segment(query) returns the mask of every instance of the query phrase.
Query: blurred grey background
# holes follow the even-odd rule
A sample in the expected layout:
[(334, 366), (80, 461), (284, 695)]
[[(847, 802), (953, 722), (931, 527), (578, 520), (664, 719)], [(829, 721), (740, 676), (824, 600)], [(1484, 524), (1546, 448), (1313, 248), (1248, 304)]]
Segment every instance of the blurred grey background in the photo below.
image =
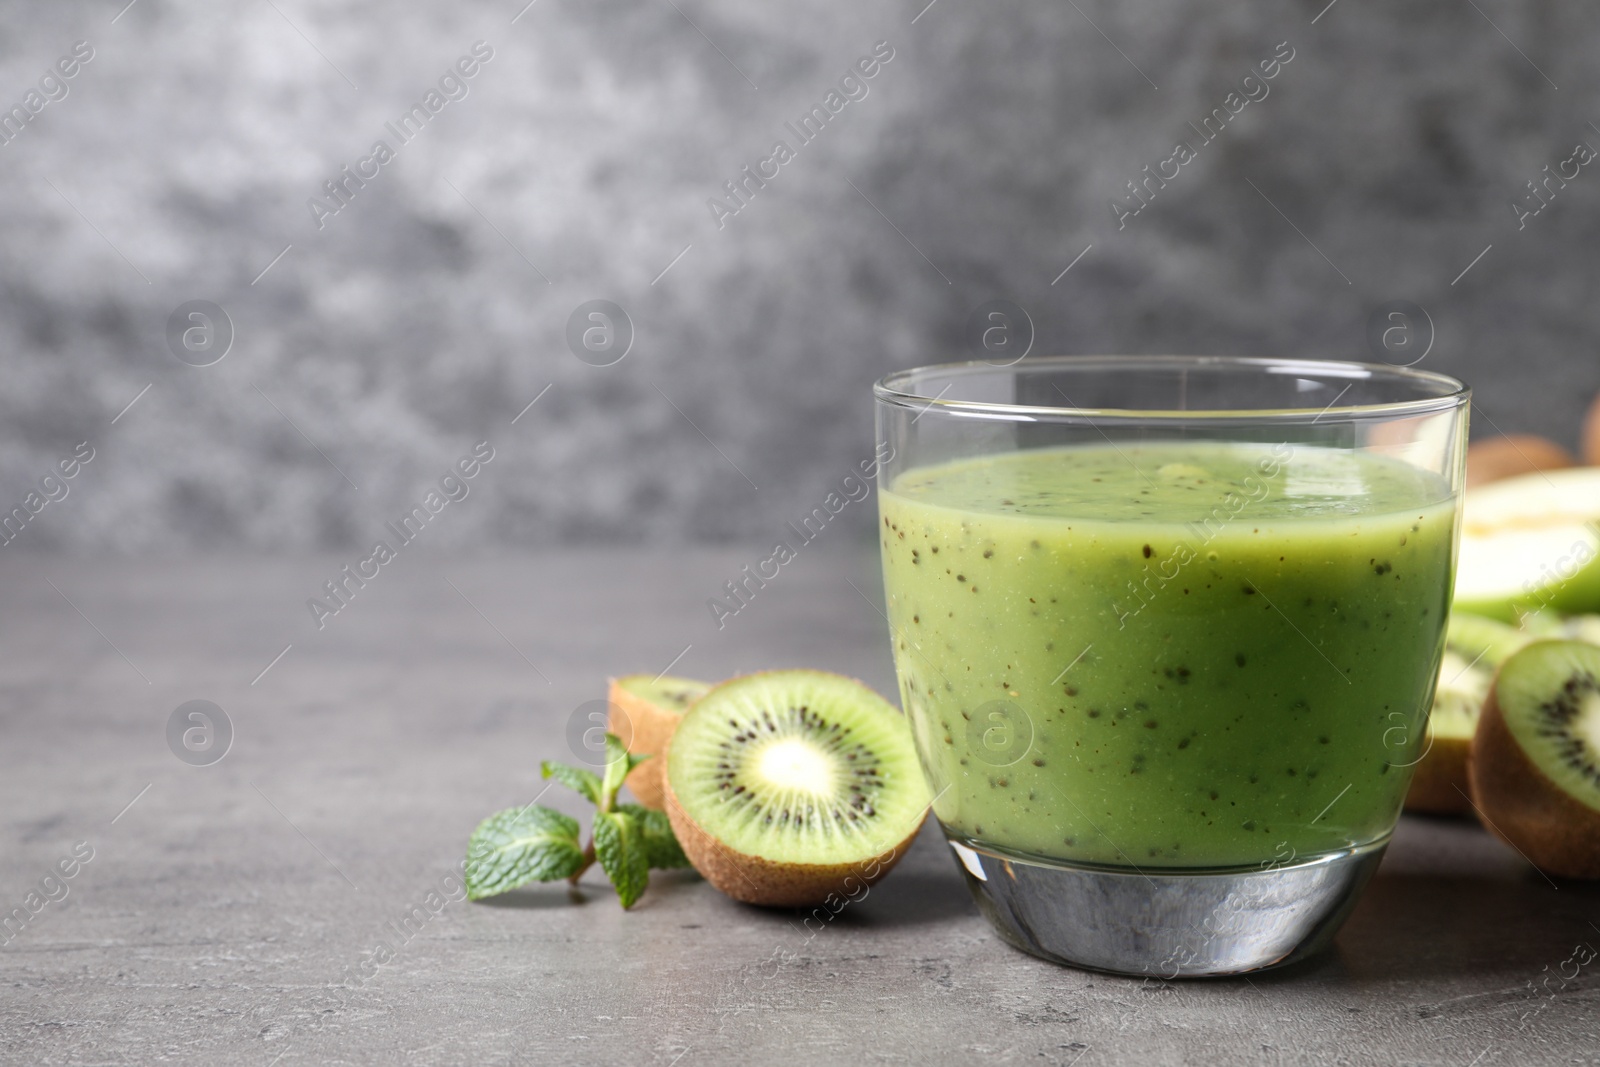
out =
[[(1395, 299), (1424, 307), (1434, 332), (1422, 366), (1464, 376), (1477, 388), (1476, 430), (1543, 431), (1572, 447), (1583, 408), (1600, 385), (1600, 302), (1594, 299), (1600, 173), (1583, 166), (1535, 217), (1510, 206), (1582, 141), (1599, 146), (1600, 7), (1575, 0), (1121, 0), (908, 0), (871, 4), (833, 0), (450, 0), (86, 0), (0, 7), (0, 235), (0, 513), (16, 507), (82, 441), (95, 455), (7, 546), (135, 553), (368, 546), (481, 439), (496, 456), (425, 536), (437, 546), (764, 539), (812, 508), (871, 450), (870, 382), (894, 368), (973, 355), (965, 324), (980, 304), (1006, 298), (1028, 310), (1036, 352), (1202, 352), (1370, 359), (1369, 317)], [(1153, 169), (1283, 41), (1294, 58), (1120, 231), (1112, 205), (1147, 164)], [(207, 367), (182, 362), (168, 341), (168, 317), (195, 299), (222, 306), (234, 332), (226, 357)], [(623, 308), (635, 336), (621, 361), (580, 360), (566, 340), (573, 310), (600, 298)], [(808, 144), (784, 127), (816, 106), (878, 41), (893, 54)], [(796, 154), (735, 216), (717, 220), (707, 202), (782, 139)], [(404, 142), (388, 129), (481, 42), (492, 56), (444, 91), (421, 133)], [(382, 142), (394, 154), (320, 226), (309, 203)], [(81, 40), (93, 51), (71, 78), (47, 77)], [(861, 534), (871, 511), (857, 506), (845, 518)]]

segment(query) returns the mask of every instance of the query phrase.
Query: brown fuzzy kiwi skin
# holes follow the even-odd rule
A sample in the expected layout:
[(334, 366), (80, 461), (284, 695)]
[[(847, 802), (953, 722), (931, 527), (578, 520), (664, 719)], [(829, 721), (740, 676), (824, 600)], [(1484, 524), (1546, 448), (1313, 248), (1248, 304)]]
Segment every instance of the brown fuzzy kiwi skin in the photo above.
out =
[(1600, 394), (1591, 403), (1586, 415), (1581, 434), (1581, 454), (1585, 465), (1600, 466)]
[(664, 805), (665, 755), (667, 745), (681, 718), (680, 714), (639, 697), (621, 686), (616, 678), (609, 680), (608, 702), (610, 707), (608, 729), (620, 738), (629, 752), (652, 756), (632, 770), (626, 780), (626, 784), (640, 804), (660, 811)]
[(1546, 776), (1526, 755), (1506, 725), (1495, 691), (1491, 694), (1481, 714), (1472, 743), (1468, 769), (1473, 797), (1488, 830), (1524, 854), (1536, 866), (1548, 874), (1575, 879), (1600, 879), (1600, 812), (1574, 799)]
[(672, 788), (670, 780), (665, 774), (665, 809), (675, 835), (694, 868), (715, 887), (735, 900), (754, 905), (773, 907), (802, 907), (823, 904), (833, 895), (856, 899), (854, 894), (882, 879), (908, 850), (926, 817), (919, 819), (906, 838), (878, 856), (854, 863), (840, 864), (782, 863), (735, 851), (704, 831), (682, 806)]
[(1534, 472), (1568, 468), (1577, 465), (1574, 457), (1562, 446), (1546, 438), (1535, 435), (1518, 434), (1491, 438), (1474, 443), (1467, 449), (1465, 485), (1470, 487)]
[(1431, 746), (1417, 766), (1403, 806), (1408, 811), (1442, 815), (1463, 815), (1472, 811), (1466, 795), (1469, 788), (1468, 767), (1471, 738), (1445, 738), (1431, 737)]

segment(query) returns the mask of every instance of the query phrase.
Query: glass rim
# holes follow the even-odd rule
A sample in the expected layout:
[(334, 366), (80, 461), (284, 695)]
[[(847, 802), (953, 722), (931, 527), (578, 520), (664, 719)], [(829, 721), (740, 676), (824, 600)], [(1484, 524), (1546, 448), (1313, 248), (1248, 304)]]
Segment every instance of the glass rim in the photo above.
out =
[[(978, 360), (930, 364), (891, 372), (873, 384), (874, 397), (881, 403), (898, 407), (938, 410), (954, 415), (1029, 421), (1075, 419), (1200, 421), (1214, 419), (1267, 423), (1349, 419), (1379, 419), (1444, 412), (1469, 404), (1472, 388), (1453, 376), (1395, 365), (1350, 361), (1268, 357), (1174, 355), (1121, 356), (1111, 355), (1058, 355), (1030, 358), (1007, 364)], [(1118, 372), (1144, 370), (1221, 369), (1229, 368), (1273, 374), (1326, 377), (1354, 382), (1387, 380), (1416, 386), (1429, 385), (1441, 391), (1435, 395), (1334, 408), (1333, 403), (1321, 408), (1103, 408), (946, 399), (915, 390), (913, 379), (937, 372), (954, 379), (990, 372), (1057, 369)]]

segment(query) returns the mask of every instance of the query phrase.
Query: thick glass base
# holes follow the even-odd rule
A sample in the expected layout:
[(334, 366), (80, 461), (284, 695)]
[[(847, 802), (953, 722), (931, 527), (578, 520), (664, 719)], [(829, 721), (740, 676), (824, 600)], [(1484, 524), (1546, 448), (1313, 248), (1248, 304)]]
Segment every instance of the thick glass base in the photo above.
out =
[(1326, 946), (1349, 913), (1359, 893), (1380, 862), (1388, 839), (1298, 863), (1218, 869), (1133, 869), (1088, 866), (1010, 856), (947, 835), (979, 908), (1010, 944), (1056, 963), (1117, 974), (1171, 978), (1234, 975), (1293, 963)]

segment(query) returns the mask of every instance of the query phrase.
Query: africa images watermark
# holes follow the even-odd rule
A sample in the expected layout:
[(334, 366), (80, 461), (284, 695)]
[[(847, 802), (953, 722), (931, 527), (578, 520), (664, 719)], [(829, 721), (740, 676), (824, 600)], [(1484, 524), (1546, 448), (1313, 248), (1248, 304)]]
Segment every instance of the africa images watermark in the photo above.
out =
[(1582, 168), (1595, 160), (1600, 153), (1585, 142), (1579, 142), (1574, 147), (1570, 156), (1556, 164), (1554, 172), (1549, 164), (1543, 166), (1541, 179), (1527, 181), (1528, 194), (1510, 199), (1510, 209), (1517, 221), (1519, 231), (1526, 227), (1528, 219), (1539, 215), (1555, 198), (1557, 191), (1579, 176)]
[(69, 883), (95, 856), (94, 848), (86, 841), (75, 845), (69, 855), (60, 859), (51, 871), (42, 877), (37, 885), (26, 894), (21, 905), (0, 916), (0, 946), (8, 945), (51, 903), (59, 903), (71, 893)]
[(19, 536), (25, 527), (51, 503), (65, 499), (70, 491), (69, 483), (95, 456), (95, 450), (87, 440), (76, 445), (72, 455), (58, 460), (55, 470), (42, 476), (39, 481), (39, 489), (27, 491), (19, 505), (0, 517), (0, 547), (8, 545)]
[(337, 1012), (346, 1008), (349, 995), (358, 992), (377, 975), (382, 967), (397, 958), (401, 951), (450, 905), (466, 900), (464, 876), (467, 861), (463, 860), (437, 879), (436, 886), (430, 886), (417, 902), (409, 904), (398, 919), (390, 919), (372, 945), (362, 951), (357, 962), (344, 968), (338, 980), (330, 983), (317, 995), (307, 1033), (317, 1033)]
[(449, 904), (466, 900), (464, 878), (466, 863), (465, 858), (438, 879), (438, 888), (428, 888), (418, 903), (411, 903), (398, 919), (390, 919), (384, 929), (382, 937), (362, 953), (362, 958), (354, 965), (344, 967), (341, 980), (333, 988), (358, 989), (373, 978), (380, 967), (396, 958), (401, 950), (423, 931), (431, 921), (439, 916)]
[(1152, 547), (1146, 545), (1142, 579), (1128, 579), (1127, 590), (1136, 603), (1132, 609), (1123, 610), (1121, 601), (1113, 601), (1112, 608), (1117, 615), (1120, 629), (1126, 628), (1127, 622), (1155, 599), (1163, 589), (1177, 578), (1181, 568), (1198, 558), (1200, 549), (1211, 542), (1224, 527), (1239, 516), (1249, 504), (1261, 502), (1270, 493), (1266, 480), (1277, 476), (1294, 451), (1293, 446), (1282, 441), (1271, 448), (1271, 456), (1262, 456), (1255, 464), (1255, 473), (1242, 479), (1243, 494), (1230, 491), (1199, 521), (1187, 523), (1186, 528), (1193, 534), (1198, 545), (1187, 540), (1178, 540), (1165, 557), (1154, 563), (1150, 562), (1154, 554)]
[[(805, 914), (800, 924), (807, 933), (801, 947), (807, 945), (826, 929), (828, 924), (850, 905), (861, 902), (869, 895), (873, 884), (881, 877), (885, 867), (894, 863), (899, 857), (899, 849), (893, 849), (864, 863), (856, 874), (847, 875), (843, 880), (838, 891), (831, 891), (822, 902)], [(772, 972), (761, 976), (766, 982), (775, 979), (782, 967), (799, 959), (799, 951), (778, 944), (760, 964), (772, 963)]]
[[(1158, 976), (1172, 981), (1181, 976), (1184, 968), (1203, 961), (1203, 954), (1219, 937), (1236, 935), (1238, 927), (1249, 923), (1254, 913), (1259, 909), (1272, 906), (1276, 890), (1274, 882), (1262, 879), (1251, 879), (1224, 900), (1184, 936), (1183, 942), (1166, 955), (1157, 966), (1162, 968), (1171, 967), (1170, 973), (1163, 973)], [(1284, 840), (1276, 845), (1273, 858), (1260, 861), (1257, 869), (1263, 873), (1284, 869), (1294, 863), (1298, 852)]]
[[(805, 913), (797, 932), (803, 927), (806, 935), (798, 949), (778, 943), (767, 956), (742, 965), (741, 970), (747, 972), (754, 968), (754, 973), (745, 973), (742, 985), (748, 989), (757, 978), (763, 983), (773, 982), (785, 967), (799, 961), (802, 950), (818, 936), (849, 906), (864, 901), (875, 884), (902, 854), (897, 846), (859, 865), (854, 872), (845, 876), (837, 890), (829, 893), (822, 902)], [(728, 1019), (754, 1007), (746, 997), (740, 995), (738, 1004), (721, 1014), (719, 1029)], [(670, 1051), (685, 1052), (687, 1047), (675, 1046)], [(770, 972), (764, 969), (769, 964)]]
[[(1575, 981), (1583, 970), (1600, 955), (1589, 942), (1579, 942), (1568, 957), (1558, 965), (1557, 974), (1551, 975), (1549, 965), (1545, 965), (1540, 972), (1545, 976), (1537, 988), (1531, 980), (1527, 982), (1525, 988), (1531, 993), (1542, 998), (1535, 1009), (1520, 1016), (1521, 1029), (1526, 1029), (1569, 982)], [(1550, 989), (1550, 981), (1557, 976), (1560, 981), (1560, 988), (1555, 990)], [(1565, 969), (1569, 966), (1573, 968), (1569, 975)]]
[(95, 50), (87, 40), (79, 40), (72, 45), (70, 53), (61, 57), (38, 79), (37, 87), (28, 89), (19, 103), (0, 113), (0, 148), (8, 145), (20, 135), (50, 103), (58, 102), (66, 98), (70, 91), (69, 83), (95, 56)]
[(415, 540), (431, 520), (439, 515), (450, 503), (463, 501), (471, 491), (469, 483), (496, 456), (492, 444), (486, 440), (476, 443), (470, 455), (461, 458), (454, 467), (440, 478), (438, 489), (429, 489), (419, 505), (415, 506), (397, 522), (391, 520), (385, 525), (396, 541), (394, 546), (383, 540), (376, 541), (369, 556), (352, 565), (346, 564), (336, 576), (323, 584), (326, 600), (314, 596), (307, 599), (307, 606), (319, 631), (325, 627), (327, 619), (341, 612), (367, 584), (381, 573), (381, 567), (398, 558), (399, 550)]
[(1157, 162), (1153, 174), (1149, 164), (1142, 168), (1143, 178), (1126, 182), (1129, 195), (1126, 202), (1120, 199), (1111, 199), (1110, 206), (1119, 231), (1125, 228), (1129, 219), (1139, 214), (1168, 182), (1179, 177), (1183, 167), (1198, 158), (1201, 150), (1220, 135), (1231, 120), (1239, 115), (1250, 103), (1263, 101), (1271, 91), (1267, 82), (1278, 76), (1284, 66), (1295, 58), (1296, 52), (1285, 40), (1277, 45), (1272, 57), (1259, 61), (1253, 71), (1242, 78), (1238, 90), (1228, 92), (1221, 104), (1201, 120), (1201, 125), (1188, 124), (1200, 138), (1198, 147), (1186, 141), (1177, 143), (1168, 157)]
[[(461, 56), (437, 81), (437, 88), (431, 88), (399, 118), (385, 124), (385, 129), (402, 148), (422, 133), (428, 122), (444, 110), (449, 103), (466, 99), (470, 91), (470, 82), (495, 55), (494, 49), (482, 39), (471, 44), (470, 54)], [(341, 212), (369, 182), (378, 176), (382, 168), (396, 158), (398, 150), (383, 139), (375, 141), (368, 155), (359, 159), (353, 172), (349, 165), (342, 166), (339, 174), (323, 183), (326, 198), (308, 197), (307, 205), (318, 230), (324, 229), (328, 218)]]
[(737, 614), (752, 602), (756, 594), (779, 575), (782, 567), (797, 558), (798, 550), (818, 537), (832, 520), (852, 504), (864, 500), (871, 492), (869, 483), (876, 479), (883, 466), (894, 459), (893, 445), (881, 441), (872, 458), (859, 461), (860, 477), (853, 472), (842, 479), (838, 490), (830, 491), (821, 504), (800, 520), (798, 527), (792, 520), (785, 525), (796, 541), (792, 546), (787, 538), (776, 543), (771, 555), (752, 566), (748, 564), (741, 569), (741, 577), (723, 583), (726, 599), (708, 598), (706, 604), (719, 630), (725, 627), (727, 619)]
[(1553, 563), (1541, 562), (1538, 579), (1529, 578), (1523, 582), (1522, 589), (1525, 599), (1522, 603), (1522, 611), (1537, 611), (1550, 607), (1553, 599), (1588, 564), (1596, 558), (1595, 544), (1600, 542), (1600, 521), (1591, 520), (1583, 525), (1594, 540), (1580, 538), (1572, 543), (1565, 554), (1557, 558)]
[(724, 228), (727, 220), (747, 207), (757, 192), (778, 176), (782, 167), (798, 157), (798, 151), (817, 137), (831, 120), (842, 112), (848, 103), (864, 100), (870, 91), (869, 83), (896, 54), (887, 41), (881, 40), (874, 44), (870, 55), (861, 57), (840, 77), (836, 88), (830, 88), (820, 103), (799, 118), (798, 123), (787, 121), (783, 125), (795, 139), (796, 146), (792, 147), (784, 140), (775, 141), (769, 155), (752, 166), (746, 164), (737, 177), (723, 183), (727, 200), (717, 197), (707, 198), (707, 205), (719, 230)]

